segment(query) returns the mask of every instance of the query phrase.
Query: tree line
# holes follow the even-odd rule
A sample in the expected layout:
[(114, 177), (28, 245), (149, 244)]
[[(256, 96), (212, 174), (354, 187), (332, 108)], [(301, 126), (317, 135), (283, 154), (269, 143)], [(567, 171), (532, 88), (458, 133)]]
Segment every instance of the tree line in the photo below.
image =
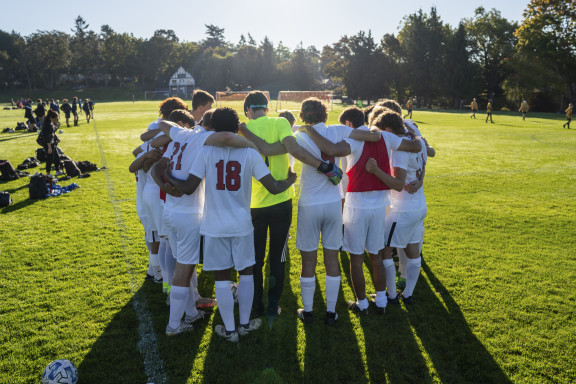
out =
[(352, 99), (375, 100), (386, 96), (401, 100), (415, 96), (419, 107), (434, 106), (453, 108), (476, 97), (482, 103), (492, 98), (497, 108), (516, 108), (523, 98), (528, 100), (532, 110), (557, 111), (569, 102), (576, 99), (576, 7), (574, 3), (555, 0), (531, 0), (524, 12), (522, 21), (518, 23), (507, 20), (495, 9), (476, 8), (473, 16), (464, 19), (455, 27), (444, 23), (434, 7), (427, 13), (421, 10), (405, 16), (397, 34), (386, 34), (378, 40), (370, 31), (361, 31), (352, 36), (342, 36), (338, 41), (319, 50), (315, 46), (304, 47), (302, 43), (292, 50), (280, 43), (275, 44), (266, 37), (258, 43), (250, 34), (242, 35), (237, 44), (225, 40), (224, 28), (207, 24), (204, 39), (196, 42), (181, 41), (172, 30), (158, 30), (148, 39), (114, 31), (109, 25), (102, 25), (99, 32), (93, 31), (81, 16), (77, 16), (70, 34), (60, 31), (38, 31), (28, 36), (0, 30), (0, 88), (10, 88), (19, 82), (30, 91), (44, 88), (48, 89), (81, 83), (85, 86), (124, 86), (129, 83), (145, 90), (167, 87), (167, 79), (180, 65), (195, 77), (197, 86), (212, 92), (219, 90), (266, 89), (273, 95), (280, 90), (306, 90), (331, 89)]

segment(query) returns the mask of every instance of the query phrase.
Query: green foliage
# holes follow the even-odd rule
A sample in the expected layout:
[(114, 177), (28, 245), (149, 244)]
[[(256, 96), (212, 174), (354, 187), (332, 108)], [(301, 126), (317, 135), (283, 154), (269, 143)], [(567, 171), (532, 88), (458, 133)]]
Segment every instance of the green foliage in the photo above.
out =
[[(135, 212), (135, 177), (127, 171), (140, 134), (157, 115), (158, 102), (97, 103), (94, 123), (63, 129), (61, 146), (72, 159), (92, 161), (109, 169), (93, 173), (89, 179), (72, 179), (82, 187), (61, 197), (29, 201), (26, 178), (2, 183), (0, 189), (11, 192), (15, 204), (0, 210), (0, 383), (37, 383), (44, 367), (55, 358), (70, 358), (79, 368), (81, 383), (142, 383), (153, 381), (145, 373), (143, 348), (155, 345), (169, 383), (297, 383), (306, 382), (514, 383), (576, 382), (576, 370), (571, 360), (576, 353), (576, 309), (570, 304), (576, 300), (576, 241), (573, 235), (575, 180), (573, 157), (576, 135), (560, 127), (564, 121), (554, 115), (530, 113), (523, 123), (518, 113), (495, 113), (496, 125), (470, 119), (466, 113), (437, 113), (414, 110), (414, 119), (437, 153), (428, 163), (425, 188), (428, 204), (423, 272), (416, 287), (414, 306), (391, 306), (383, 318), (371, 312), (365, 319), (350, 314), (343, 303), (354, 298), (350, 286), (349, 257), (341, 252), (342, 287), (337, 307), (340, 317), (334, 329), (324, 326), (324, 272), (320, 250), (313, 324), (306, 328), (296, 319), (295, 312), (301, 305), (299, 281), (301, 259), (295, 247), (296, 203), (295, 207), (281, 317), (232, 346), (213, 333), (214, 325), (222, 323), (218, 312), (189, 334), (169, 338), (163, 335), (169, 312), (159, 286), (143, 282), (148, 262), (141, 226)], [(0, 134), (1, 154), (15, 165), (35, 153), (34, 133)], [(139, 314), (148, 312), (157, 344), (141, 344)], [(199, 273), (201, 294), (212, 297), (214, 284), (211, 274)], [(0, 111), (1, 125), (12, 126), (21, 119), (22, 111)], [(368, 292), (373, 288), (368, 259), (364, 266)], [(333, 124), (344, 106), (336, 105), (328, 120)]]

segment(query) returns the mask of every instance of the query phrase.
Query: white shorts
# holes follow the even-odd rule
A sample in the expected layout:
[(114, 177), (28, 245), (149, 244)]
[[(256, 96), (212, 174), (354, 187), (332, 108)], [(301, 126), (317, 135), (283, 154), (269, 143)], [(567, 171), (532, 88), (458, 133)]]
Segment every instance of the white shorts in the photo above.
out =
[(365, 250), (371, 254), (377, 254), (385, 245), (385, 237), (386, 207), (370, 209), (361, 209), (348, 207), (345, 204), (343, 213), (344, 233), (342, 250), (357, 255), (363, 254)]
[(165, 209), (163, 214), (167, 233), (172, 250), (177, 262), (181, 264), (194, 265), (198, 264), (200, 260), (200, 227), (202, 214), (176, 211)]
[(254, 239), (253, 232), (249, 235), (236, 237), (218, 237), (202, 236), (203, 246), (203, 270), (212, 271), (226, 270), (234, 267), (235, 270), (240, 271), (255, 265)]
[(342, 205), (341, 201), (317, 205), (303, 206), (298, 206), (297, 229), (297, 236), (296, 247), (301, 251), (308, 252), (317, 250), (319, 242), (321, 236), (323, 248), (331, 250), (339, 250), (342, 245)]
[(389, 211), (387, 216), (385, 230), (386, 246), (404, 248), (409, 244), (419, 244), (422, 239), (422, 233), (423, 223), (428, 209), (424, 208), (417, 211), (397, 212), (393, 210)]
[(156, 230), (160, 236), (166, 235), (164, 228), (163, 212), (164, 206), (164, 201), (160, 199), (159, 188), (149, 187), (151, 188), (145, 188), (143, 194), (143, 204), (145, 212), (147, 217), (148, 225), (152, 230)]

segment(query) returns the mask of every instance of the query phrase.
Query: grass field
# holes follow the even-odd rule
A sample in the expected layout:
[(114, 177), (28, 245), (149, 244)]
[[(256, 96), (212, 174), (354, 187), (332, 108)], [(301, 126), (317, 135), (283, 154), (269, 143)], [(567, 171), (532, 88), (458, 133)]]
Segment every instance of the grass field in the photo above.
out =
[[(61, 148), (74, 160), (89, 160), (108, 169), (76, 181), (81, 188), (61, 197), (29, 201), (27, 179), (0, 183), (0, 189), (11, 192), (15, 204), (0, 211), (0, 383), (37, 383), (46, 364), (59, 357), (71, 360), (79, 367), (80, 383), (341, 383), (544, 383), (568, 383), (576, 381), (576, 256), (576, 165), (576, 131), (562, 129), (563, 120), (558, 115), (530, 114), (524, 123), (517, 113), (494, 113), (495, 124), (485, 124), (481, 114), (476, 121), (461, 113), (414, 111), (414, 119), (438, 155), (428, 162), (425, 187), (428, 204), (423, 270), (414, 295), (415, 305), (391, 307), (386, 315), (358, 318), (349, 314), (344, 302), (352, 298), (347, 254), (341, 253), (342, 286), (337, 307), (340, 317), (335, 327), (327, 328), (321, 320), (324, 309), (324, 271), (319, 262), (315, 304), (316, 322), (305, 329), (294, 314), (301, 305), (299, 282), (300, 257), (295, 248), (295, 216), (293, 223), (288, 279), (280, 305), (284, 310), (277, 320), (232, 346), (213, 333), (214, 325), (222, 323), (218, 312), (194, 332), (169, 339), (164, 333), (169, 313), (159, 286), (143, 282), (148, 262), (143, 233), (135, 211), (135, 178), (127, 170), (139, 135), (156, 116), (158, 102), (97, 103), (94, 122), (63, 130)], [(35, 133), (0, 134), (0, 156), (16, 166), (36, 151)], [(23, 120), (21, 111), (0, 111), (0, 129)], [(201, 294), (213, 295), (213, 278), (205, 272), (199, 275)], [(334, 122), (342, 108), (335, 105), (329, 121)], [(373, 288), (366, 261), (367, 290)]]

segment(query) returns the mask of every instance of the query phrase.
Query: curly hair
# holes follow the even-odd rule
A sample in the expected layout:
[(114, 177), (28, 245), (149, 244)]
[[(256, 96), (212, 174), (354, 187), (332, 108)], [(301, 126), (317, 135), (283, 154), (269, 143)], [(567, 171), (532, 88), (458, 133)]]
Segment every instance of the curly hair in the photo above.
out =
[(364, 111), (364, 123), (368, 125), (369, 123), (369, 118), (370, 114), (376, 105), (374, 104), (369, 106), (365, 108), (364, 107), (363, 113)]
[(368, 117), (369, 122), (367, 123), (371, 126), (375, 125), (375, 122), (382, 113), (392, 110), (382, 106), (375, 106), (372, 110)]
[(188, 105), (181, 99), (177, 97), (171, 97), (166, 99), (160, 104), (159, 109), (160, 116), (165, 119), (169, 116), (172, 111), (179, 109), (184, 109), (188, 110)]
[(389, 128), (391, 132), (398, 135), (402, 135), (406, 132), (404, 126), (402, 117), (393, 111), (388, 109), (379, 114), (373, 124), (378, 128), (383, 131)]
[(188, 127), (193, 127), (195, 126), (195, 122), (193, 117), (188, 110), (182, 109), (178, 109), (171, 112), (166, 120), (176, 123), (181, 122), (190, 126)]
[(328, 108), (319, 98), (312, 97), (303, 101), (301, 106), (301, 110), (299, 114), (300, 119), (305, 123), (312, 125), (323, 122), (326, 122), (328, 117)]
[(351, 106), (343, 110), (338, 119), (341, 124), (345, 125), (346, 121), (351, 121), (353, 128), (357, 128), (363, 125), (365, 120), (364, 113), (361, 109), (355, 106)]
[(402, 113), (402, 108), (398, 102), (394, 100), (390, 99), (384, 99), (380, 101), (376, 104), (376, 105), (384, 107), (389, 109), (399, 114), (400, 116)]
[(238, 126), (240, 122), (238, 115), (236, 111), (228, 107), (224, 107), (220, 108), (216, 108), (212, 114), (211, 121), (212, 126), (216, 132), (226, 131), (236, 133), (238, 130)]

